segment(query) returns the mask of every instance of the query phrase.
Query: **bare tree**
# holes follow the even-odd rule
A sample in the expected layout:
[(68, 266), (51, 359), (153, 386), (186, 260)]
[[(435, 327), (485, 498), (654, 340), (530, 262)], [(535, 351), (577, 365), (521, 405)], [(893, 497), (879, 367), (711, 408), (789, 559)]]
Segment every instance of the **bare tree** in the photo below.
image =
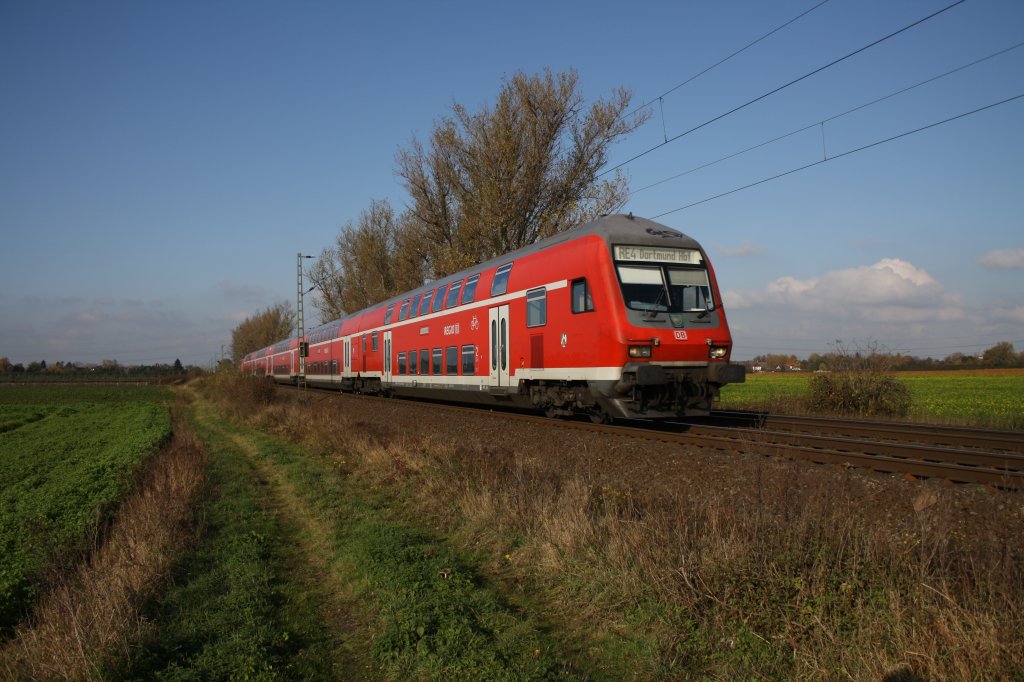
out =
[(519, 72), (505, 82), (495, 105), (473, 113), (461, 104), (453, 104), (452, 115), (436, 123), (427, 148), (414, 137), (410, 148), (397, 153), (398, 173), (411, 197), (411, 218), (431, 276), (444, 276), (620, 208), (627, 198), (627, 181), (621, 176), (599, 180), (599, 169), (605, 165), (610, 144), (640, 126), (648, 118), (648, 111), (625, 117), (632, 93), (618, 88), (608, 101), (599, 100), (587, 108), (578, 89), (578, 74), (573, 70), (556, 74), (547, 71), (531, 77)]
[(232, 331), (232, 355), (236, 363), (247, 354), (281, 340), (289, 338), (293, 333), (295, 322), (295, 312), (289, 303), (283, 302), (272, 306), (252, 316), (247, 318)]
[(314, 304), (324, 320), (336, 319), (347, 312), (354, 312), (409, 289), (422, 285), (424, 259), (415, 242), (418, 236), (409, 226), (408, 216), (396, 216), (389, 202), (373, 200), (368, 210), (362, 212), (356, 223), (348, 223), (339, 235), (334, 247), (324, 251), (311, 269), (310, 278), (318, 287), (319, 294)]

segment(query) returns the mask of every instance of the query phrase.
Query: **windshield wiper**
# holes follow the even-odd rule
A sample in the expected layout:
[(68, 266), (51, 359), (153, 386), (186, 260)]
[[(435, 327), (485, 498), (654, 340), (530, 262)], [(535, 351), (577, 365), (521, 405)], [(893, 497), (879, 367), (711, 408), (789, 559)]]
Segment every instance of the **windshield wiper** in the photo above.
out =
[(666, 298), (666, 287), (662, 286), (658, 296), (654, 302), (646, 311), (647, 316), (651, 318), (655, 317), (660, 312), (667, 312), (668, 307), (662, 305), (662, 300)]

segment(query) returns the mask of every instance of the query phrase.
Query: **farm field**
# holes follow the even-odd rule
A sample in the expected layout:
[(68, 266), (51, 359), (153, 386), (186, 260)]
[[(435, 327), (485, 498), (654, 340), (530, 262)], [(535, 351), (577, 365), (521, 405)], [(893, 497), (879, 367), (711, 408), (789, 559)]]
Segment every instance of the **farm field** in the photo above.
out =
[[(1024, 429), (1024, 369), (1002, 370), (977, 370), (930, 372), (900, 372), (893, 375), (907, 385), (912, 397), (910, 420), (957, 424), (995, 428)], [(807, 387), (813, 373), (778, 373), (749, 374), (745, 383), (730, 385), (723, 390), (721, 402), (716, 404), (717, 409), (754, 409), (778, 412), (799, 412), (803, 410), (801, 402), (807, 393)]]
[(169, 394), (163, 389), (140, 387), (4, 386), (0, 388), (0, 632), (16, 624), (36, 596), (42, 573), (55, 564), (75, 563), (95, 531), (131, 487), (134, 471), (170, 436)]

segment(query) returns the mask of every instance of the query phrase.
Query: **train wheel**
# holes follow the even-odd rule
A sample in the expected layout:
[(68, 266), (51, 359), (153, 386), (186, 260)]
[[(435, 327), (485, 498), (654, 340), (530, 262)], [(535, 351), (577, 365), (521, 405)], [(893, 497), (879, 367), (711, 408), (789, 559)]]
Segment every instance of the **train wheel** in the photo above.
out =
[(608, 414), (602, 411), (593, 412), (588, 415), (592, 423), (599, 424), (611, 424), (613, 420)]

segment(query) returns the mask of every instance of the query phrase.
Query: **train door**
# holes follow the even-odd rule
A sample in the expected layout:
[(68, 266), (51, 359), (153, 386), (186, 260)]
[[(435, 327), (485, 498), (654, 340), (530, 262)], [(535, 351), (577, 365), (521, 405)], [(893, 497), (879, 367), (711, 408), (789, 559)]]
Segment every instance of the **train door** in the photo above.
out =
[(382, 368), (383, 374), (382, 381), (389, 384), (392, 380), (392, 331), (383, 331), (383, 363)]
[(345, 339), (343, 343), (343, 375), (348, 376), (351, 371), (351, 343), (350, 339)]
[(489, 330), (490, 386), (510, 386), (509, 357), (509, 305), (506, 304), (489, 308)]

